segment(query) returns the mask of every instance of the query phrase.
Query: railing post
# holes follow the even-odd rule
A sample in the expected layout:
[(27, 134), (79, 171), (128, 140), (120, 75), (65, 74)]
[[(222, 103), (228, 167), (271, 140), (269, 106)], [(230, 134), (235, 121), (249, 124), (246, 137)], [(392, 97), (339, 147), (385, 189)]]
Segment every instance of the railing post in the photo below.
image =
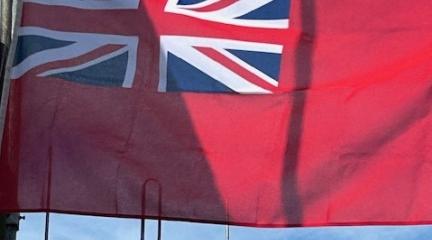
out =
[(147, 192), (147, 188), (148, 184), (152, 182), (155, 183), (158, 187), (158, 215), (157, 219), (158, 223), (157, 226), (157, 240), (161, 240), (162, 236), (162, 221), (161, 217), (162, 213), (162, 188), (160, 183), (155, 179), (147, 179), (144, 183), (142, 189), (142, 207), (141, 222), (141, 226), (140, 230), (141, 230), (140, 236), (140, 240), (145, 240), (145, 225), (146, 211), (147, 203), (146, 205)]
[(48, 240), (49, 238), (49, 234), (50, 218), (50, 213), (48, 212), (46, 212), (45, 221), (45, 227), (44, 236), (44, 240)]
[(228, 200), (225, 201), (225, 205), (226, 213), (225, 211), (226, 217), (226, 222), (225, 235), (225, 239), (228, 240), (230, 239), (230, 225), (229, 220), (230, 222), (229, 211), (229, 205)]

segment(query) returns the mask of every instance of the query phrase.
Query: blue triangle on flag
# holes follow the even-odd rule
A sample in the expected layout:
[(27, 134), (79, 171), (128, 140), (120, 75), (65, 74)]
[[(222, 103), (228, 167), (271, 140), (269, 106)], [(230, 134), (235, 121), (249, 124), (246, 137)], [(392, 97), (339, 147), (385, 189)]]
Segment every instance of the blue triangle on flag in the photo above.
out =
[(203, 2), (207, 0), (181, 0), (177, 2), (179, 3), (177, 4), (182, 5), (190, 5)]
[(63, 47), (76, 43), (72, 41), (59, 40), (42, 36), (32, 35), (26, 35), (24, 36), (19, 36), (17, 43), (16, 49), (16, 53), (13, 66), (17, 65), (23, 61), (31, 55), (44, 50), (53, 49)]
[(167, 75), (167, 80), (166, 91), (169, 92), (189, 91), (194, 92), (228, 92), (230, 93), (235, 92), (229, 88), (206, 74), (193, 66), (182, 59), (168, 52)]
[(124, 53), (86, 68), (74, 71), (68, 72), (59, 73), (50, 75), (51, 77), (55, 77), (74, 82), (93, 85), (104, 86), (111, 86), (122, 87), (125, 77), (128, 61), (128, 52)]
[(286, 19), (289, 17), (290, 7), (290, 0), (272, 0), (274, 1), (268, 3), (261, 7), (244, 15), (236, 18), (238, 19), (250, 19), (263, 20)]
[(260, 71), (277, 81), (279, 80), (280, 69), (281, 59), (281, 54), (263, 52), (247, 51), (241, 50), (225, 49), (229, 52)]

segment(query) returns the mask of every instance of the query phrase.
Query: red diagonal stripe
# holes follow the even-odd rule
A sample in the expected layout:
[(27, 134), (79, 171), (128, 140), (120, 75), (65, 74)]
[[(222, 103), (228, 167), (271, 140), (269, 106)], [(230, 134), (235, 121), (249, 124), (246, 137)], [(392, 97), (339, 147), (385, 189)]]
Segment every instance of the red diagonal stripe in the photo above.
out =
[(229, 6), (233, 4), (234, 3), (238, 2), (240, 0), (223, 0), (216, 2), (207, 6), (198, 9), (194, 9), (194, 11), (203, 12), (209, 12), (219, 10)]
[(99, 48), (77, 57), (69, 59), (50, 62), (36, 67), (28, 71), (25, 75), (34, 76), (40, 73), (50, 70), (54, 69), (71, 67), (80, 65), (88, 62), (98, 58), (115, 51), (125, 46), (122, 45), (109, 44)]
[(220, 63), (221, 63), (227, 68), (234, 72), (238, 75), (252, 83), (264, 89), (268, 90), (272, 92), (277, 92), (278, 88), (274, 86), (264, 80), (260, 77), (251, 72), (244, 68), (240, 65), (233, 61), (217, 51), (211, 48), (203, 47), (196, 47), (197, 50), (214, 60)]

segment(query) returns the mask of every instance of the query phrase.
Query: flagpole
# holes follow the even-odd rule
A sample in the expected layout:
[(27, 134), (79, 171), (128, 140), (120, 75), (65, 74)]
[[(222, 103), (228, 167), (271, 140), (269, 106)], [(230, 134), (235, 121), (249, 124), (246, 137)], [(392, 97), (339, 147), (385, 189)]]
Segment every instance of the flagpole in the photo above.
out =
[(4, 215), (0, 215), (0, 239), (5, 239), (6, 223), (6, 216)]
[(1, 60), (0, 64), (1, 68), (1, 88), (3, 88), (3, 86), (5, 79), (5, 73), (7, 60), (10, 46), (12, 38), (12, 27), (13, 29), (12, 22), (13, 15), (12, 13), (13, 5), (13, 1), (11, 0), (0, 0), (1, 7), (1, 29), (0, 40), (1, 46), (0, 50)]
[(0, 215), (0, 240), (16, 240), (16, 234), (19, 229), (19, 221), (24, 218), (19, 215), (21, 214), (15, 213), (11, 213), (13, 214), (8, 214)]
[[(2, 97), (3, 87), (6, 80), (5, 77), (7, 59), (12, 36), (12, 6), (13, 0), (0, 0), (0, 63), (0, 98)], [(16, 231), (11, 231), (14, 227), (9, 224), (9, 216), (13, 214), (0, 214), (0, 240), (15, 240)], [(16, 230), (18, 230), (19, 214), (18, 215), (18, 219), (16, 225)], [(1, 117), (3, 120), (3, 115), (1, 110)], [(1, 105), (4, 105), (3, 100)]]

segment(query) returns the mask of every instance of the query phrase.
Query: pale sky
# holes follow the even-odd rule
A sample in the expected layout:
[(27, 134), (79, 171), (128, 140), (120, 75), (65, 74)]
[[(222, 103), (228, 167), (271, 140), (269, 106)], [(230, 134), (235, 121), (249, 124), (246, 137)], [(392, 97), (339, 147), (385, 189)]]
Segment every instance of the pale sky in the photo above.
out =
[[(432, 239), (432, 226), (415, 226), (343, 227), (305, 228), (264, 229), (260, 228), (230, 227), (230, 240), (278, 240), (282, 239), (297, 240), (425, 240)], [(140, 221), (133, 219), (119, 219), (96, 217), (77, 216), (57, 214), (51, 214), (50, 235), (50, 240), (139, 240), (139, 233)], [(200, 224), (176, 222), (165, 222), (164, 220), (162, 240), (225, 240), (225, 226), (221, 225)], [(45, 214), (32, 214), (24, 214), (27, 219), (21, 222), (21, 230), (19, 231), (17, 240), (44, 240), (44, 224)], [(146, 240), (156, 240), (155, 229), (156, 231), (156, 225), (154, 221), (147, 221), (147, 228)]]

